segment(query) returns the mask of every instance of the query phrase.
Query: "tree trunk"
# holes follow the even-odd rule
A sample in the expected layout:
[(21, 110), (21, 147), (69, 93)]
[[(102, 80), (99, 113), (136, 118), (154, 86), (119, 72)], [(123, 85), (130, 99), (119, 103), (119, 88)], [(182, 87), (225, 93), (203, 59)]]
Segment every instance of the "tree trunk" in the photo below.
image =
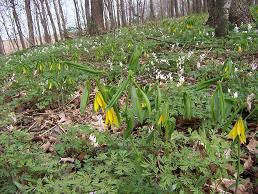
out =
[(90, 4), (89, 0), (85, 0), (85, 10), (86, 14), (87, 26), (88, 30), (89, 28), (91, 23), (90, 10), (90, 6), (89, 2)]
[(65, 40), (64, 39), (61, 23), (60, 16), (57, 5), (56, 0), (53, 0), (53, 2), (55, 13), (58, 26), (60, 36), (61, 40)]
[(11, 45), (13, 49), (15, 48), (15, 44), (14, 41), (13, 41), (8, 29), (6, 22), (6, 21), (2, 12), (0, 10), (0, 14), (2, 19), (2, 23), (5, 29), (6, 35), (7, 33), (8, 38), (10, 41)]
[(64, 35), (65, 40), (67, 37), (68, 39), (68, 32), (66, 26), (66, 20), (65, 20), (63, 11), (62, 7), (61, 0), (58, 0), (58, 4), (61, 17), (63, 29)]
[(240, 26), (242, 22), (243, 23), (245, 24), (248, 23), (252, 23), (253, 21), (253, 19), (250, 12), (250, 2), (247, 0), (232, 0), (231, 6), (230, 8), (229, 21), (234, 24), (238, 24), (236, 25)]
[(150, 18), (151, 20), (155, 19), (154, 7), (153, 0), (150, 0)]
[(121, 10), (121, 15), (122, 25), (123, 27), (126, 26), (126, 18), (125, 9), (124, 0), (120, 0)]
[[(232, 0), (229, 12), (229, 22), (233, 24), (241, 25), (241, 23), (250, 23), (254, 20), (253, 19), (250, 13), (248, 0)], [(218, 6), (217, 2), (222, 1), (220, 0), (209, 0), (208, 3), (208, 7), (209, 17), (206, 23), (208, 25), (215, 28), (219, 25), (219, 19), (221, 15), (221, 11)]]
[(82, 34), (81, 21), (80, 20), (79, 9), (77, 0), (73, 0), (75, 9), (76, 20), (78, 32), (78, 35), (81, 36)]
[(40, 27), (40, 23), (39, 14), (37, 10), (36, 11), (36, 24), (37, 24), (38, 38), (41, 46), (43, 43), (42, 36)]
[(111, 30), (115, 28), (115, 22), (113, 8), (113, 2), (111, 0), (107, 0), (106, 2), (105, 0), (106, 7), (109, 15), (110, 21), (110, 28)]
[(48, 1), (50, 0), (44, 0), (45, 2), (48, 14), (52, 27), (54, 36), (55, 42), (58, 42), (58, 37), (55, 24), (53, 19), (50, 7)]
[(17, 13), (15, 4), (14, 0), (10, 0), (10, 3), (12, 8), (12, 12), (14, 19), (15, 23), (18, 33), (21, 44), (23, 49), (26, 49), (26, 46), (23, 35), (20, 22), (19, 17)]
[(117, 26), (119, 29), (120, 25), (120, 8), (119, 10), (120, 5), (119, 0), (116, 0), (116, 4), (117, 12), (116, 10), (117, 18)]
[(5, 50), (2, 37), (1, 36), (0, 34), (0, 55), (5, 55)]
[(30, 46), (34, 46), (35, 44), (35, 38), (33, 26), (33, 20), (31, 10), (31, 4), (30, 0), (25, 0), (25, 10), (27, 19), (27, 23), (29, 35), (29, 44)]
[(92, 0), (91, 3), (91, 14), (92, 12), (91, 21), (92, 21), (90, 29), (90, 34), (92, 35), (101, 34), (99, 33), (103, 32), (104, 28), (103, 9), (104, 9), (103, 2), (102, 0)]
[(163, 4), (162, 0), (160, 0), (160, 16), (162, 20), (164, 17)]
[(215, 28), (215, 35), (218, 37), (222, 37), (226, 35), (227, 35), (228, 30), (228, 26), (229, 12), (231, 4), (231, 0), (217, 0), (216, 4), (217, 4), (216, 6), (219, 11), (219, 16), (217, 20), (217, 24)]
[(178, 1), (176, 0), (174, 0), (175, 14), (176, 17), (179, 17), (179, 12)]

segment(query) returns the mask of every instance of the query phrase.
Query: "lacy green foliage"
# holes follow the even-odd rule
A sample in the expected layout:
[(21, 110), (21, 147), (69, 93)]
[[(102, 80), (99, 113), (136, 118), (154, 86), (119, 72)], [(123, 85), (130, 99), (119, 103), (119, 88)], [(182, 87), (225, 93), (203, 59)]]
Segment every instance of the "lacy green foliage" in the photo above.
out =
[[(97, 139), (100, 144), (105, 143), (105, 149), (100, 147), (96, 148), (92, 147), (86, 139), (80, 138), (84, 135), (87, 136), (93, 131), (86, 126), (79, 126), (72, 129), (61, 137), (61, 143), (56, 145), (56, 153), (49, 154), (43, 153), (37, 144), (31, 142), (31, 136), (24, 132), (13, 132), (11, 136), (8, 132), (0, 134), (2, 154), (0, 156), (1, 165), (0, 170), (1, 193), (14, 193), (19, 190), (24, 193), (86, 193), (94, 191), (98, 193), (153, 193), (184, 192), (197, 191), (201, 193), (203, 187), (208, 180), (212, 181), (222, 176), (227, 177), (227, 173), (224, 167), (228, 161), (224, 156), (224, 152), (230, 146), (228, 142), (211, 134), (208, 139), (204, 133), (199, 134), (195, 131), (191, 132), (187, 136), (179, 132), (172, 133), (172, 141), (164, 143), (159, 133), (155, 131), (155, 140), (151, 145), (146, 142), (146, 134), (140, 137), (123, 140), (118, 135), (117, 137), (95, 132)], [(87, 153), (83, 162), (77, 160), (72, 164), (59, 164), (60, 157), (72, 157), (81, 152)], [(211, 165), (217, 167), (212, 170)]]

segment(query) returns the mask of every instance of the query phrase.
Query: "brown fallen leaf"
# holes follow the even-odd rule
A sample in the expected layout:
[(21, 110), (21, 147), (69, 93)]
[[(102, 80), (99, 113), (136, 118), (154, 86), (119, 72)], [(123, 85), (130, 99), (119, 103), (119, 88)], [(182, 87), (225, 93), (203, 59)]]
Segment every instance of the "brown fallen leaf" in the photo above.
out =
[(49, 151), (50, 146), (51, 148), (51, 144), (48, 140), (48, 142), (42, 145), (41, 147), (45, 152)]
[(250, 152), (251, 153), (255, 155), (258, 154), (258, 141), (254, 139), (252, 139), (249, 141), (249, 145), (248, 143), (247, 147)]
[(250, 154), (249, 153), (248, 159), (245, 160), (244, 165), (244, 169), (246, 170), (250, 169), (253, 165), (253, 161)]
[(73, 158), (61, 158), (59, 162), (62, 163), (74, 163), (75, 159)]
[(45, 140), (44, 136), (35, 135), (32, 139), (32, 141), (37, 142), (45, 142)]
[(51, 144), (55, 144), (60, 142), (57, 138), (53, 136), (49, 136), (48, 138)]

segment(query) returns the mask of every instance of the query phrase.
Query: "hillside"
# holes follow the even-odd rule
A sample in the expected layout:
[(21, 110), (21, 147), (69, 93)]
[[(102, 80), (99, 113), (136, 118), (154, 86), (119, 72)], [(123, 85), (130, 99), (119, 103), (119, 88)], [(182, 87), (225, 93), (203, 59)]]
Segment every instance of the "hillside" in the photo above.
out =
[[(208, 15), (194, 15), (173, 20), (169, 19), (118, 29), (111, 33), (94, 37), (85, 37), (27, 50), (0, 58), (0, 110), (0, 193), (157, 193), (215, 193), (225, 191), (232, 193), (234, 189), (238, 158), (238, 151), (240, 151), (240, 193), (254, 193), (258, 191), (258, 147), (258, 113), (257, 109), (258, 79), (258, 34), (256, 25), (233, 27), (227, 37), (218, 39), (214, 35), (214, 30), (204, 25)], [(236, 122), (241, 134), (239, 139), (242, 143), (238, 150), (237, 136), (233, 142), (229, 134)]]

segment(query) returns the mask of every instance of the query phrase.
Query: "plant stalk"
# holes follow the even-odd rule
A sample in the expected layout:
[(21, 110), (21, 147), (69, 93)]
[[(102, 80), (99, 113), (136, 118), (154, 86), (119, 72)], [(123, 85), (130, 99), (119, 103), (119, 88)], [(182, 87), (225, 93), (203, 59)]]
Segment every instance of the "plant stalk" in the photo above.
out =
[(240, 144), (240, 139), (238, 136), (238, 150), (237, 154), (238, 158), (237, 169), (237, 176), (236, 181), (235, 194), (237, 193), (239, 183), (240, 171), (240, 146), (241, 142)]

